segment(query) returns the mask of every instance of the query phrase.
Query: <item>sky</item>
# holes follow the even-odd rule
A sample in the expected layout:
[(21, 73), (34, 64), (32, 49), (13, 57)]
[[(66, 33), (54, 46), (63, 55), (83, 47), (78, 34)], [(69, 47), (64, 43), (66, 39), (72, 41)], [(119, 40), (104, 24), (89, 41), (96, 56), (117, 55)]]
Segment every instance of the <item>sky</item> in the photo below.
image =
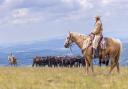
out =
[(94, 18), (97, 15), (101, 16), (101, 19), (103, 24), (104, 32), (104, 36), (110, 37), (114, 37), (127, 40), (128, 38), (127, 34), (128, 32), (128, 0), (35, 0), (0, 0), (0, 44), (10, 43), (27, 42), (33, 41), (44, 40), (49, 39), (64, 38), (69, 31), (82, 33), (83, 34), (88, 34), (93, 30), (95, 21)]

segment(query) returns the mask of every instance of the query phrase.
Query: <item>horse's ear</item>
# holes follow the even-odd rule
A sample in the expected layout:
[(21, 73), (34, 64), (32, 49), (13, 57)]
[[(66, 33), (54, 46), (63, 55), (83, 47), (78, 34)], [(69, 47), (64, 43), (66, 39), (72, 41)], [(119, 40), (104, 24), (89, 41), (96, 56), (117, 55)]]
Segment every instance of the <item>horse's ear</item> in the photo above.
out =
[(70, 30), (69, 33), (70, 35)]
[(69, 35), (71, 38), (71, 32), (69, 30)]

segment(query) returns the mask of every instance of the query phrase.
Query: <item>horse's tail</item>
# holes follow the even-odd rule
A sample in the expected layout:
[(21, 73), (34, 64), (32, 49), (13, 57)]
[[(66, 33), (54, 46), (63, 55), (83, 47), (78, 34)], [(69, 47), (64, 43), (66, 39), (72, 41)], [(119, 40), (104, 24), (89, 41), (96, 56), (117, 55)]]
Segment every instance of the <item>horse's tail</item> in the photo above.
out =
[(123, 45), (121, 41), (122, 40), (117, 39), (119, 40), (117, 40), (120, 46), (120, 55), (123, 50)]
[(119, 61), (120, 57), (120, 56), (123, 50), (123, 46), (121, 41), (118, 39), (116, 39), (116, 40), (119, 45), (119, 49), (117, 54), (117, 58)]

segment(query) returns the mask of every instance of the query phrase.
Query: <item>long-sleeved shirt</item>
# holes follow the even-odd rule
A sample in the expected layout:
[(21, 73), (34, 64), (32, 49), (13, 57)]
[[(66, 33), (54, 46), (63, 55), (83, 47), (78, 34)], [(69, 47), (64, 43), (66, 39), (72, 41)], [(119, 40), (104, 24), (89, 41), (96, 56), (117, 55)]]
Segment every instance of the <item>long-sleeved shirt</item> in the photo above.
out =
[(101, 35), (103, 31), (103, 29), (101, 21), (100, 20), (96, 22), (95, 25), (94, 29), (92, 33), (96, 35)]

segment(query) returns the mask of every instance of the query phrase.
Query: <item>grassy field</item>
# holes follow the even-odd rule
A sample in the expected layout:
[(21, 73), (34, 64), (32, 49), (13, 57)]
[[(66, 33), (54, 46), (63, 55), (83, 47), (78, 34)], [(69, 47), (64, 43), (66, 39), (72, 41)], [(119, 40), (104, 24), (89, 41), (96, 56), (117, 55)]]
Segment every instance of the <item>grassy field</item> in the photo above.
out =
[(103, 67), (103, 68), (96, 67), (95, 70), (95, 74), (91, 74), (87, 76), (85, 74), (84, 68), (28, 68), (17, 68), (1, 67), (0, 70), (0, 89), (128, 89), (128, 68), (121, 68), (121, 72), (119, 75), (115, 70), (111, 75), (107, 75), (108, 68)]

